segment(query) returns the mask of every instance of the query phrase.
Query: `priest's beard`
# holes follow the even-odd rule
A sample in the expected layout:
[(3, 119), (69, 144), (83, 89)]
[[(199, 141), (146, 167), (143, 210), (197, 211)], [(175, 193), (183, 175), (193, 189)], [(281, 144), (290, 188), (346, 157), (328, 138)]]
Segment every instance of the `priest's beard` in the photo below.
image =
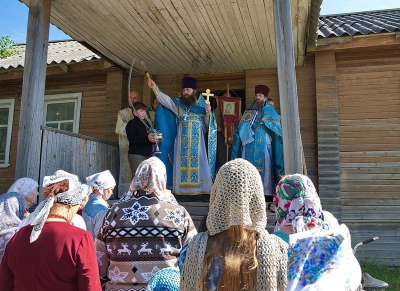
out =
[(253, 105), (256, 110), (257, 108), (257, 110), (261, 108), (265, 105), (265, 102), (259, 101), (261, 102), (256, 102), (258, 101), (254, 102), (254, 105)]
[(180, 101), (181, 99), (182, 104), (190, 108), (191, 107), (195, 104), (197, 100), (196, 99), (196, 91), (192, 91), (194, 92), (191, 94), (181, 94), (181, 96)]

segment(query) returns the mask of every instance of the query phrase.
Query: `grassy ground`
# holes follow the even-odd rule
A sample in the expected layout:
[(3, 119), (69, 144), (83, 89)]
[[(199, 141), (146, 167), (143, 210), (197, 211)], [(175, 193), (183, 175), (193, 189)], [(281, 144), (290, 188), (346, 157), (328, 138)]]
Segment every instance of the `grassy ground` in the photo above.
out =
[(361, 264), (363, 273), (364, 272), (368, 273), (372, 276), (383, 281), (387, 282), (390, 286), (384, 291), (399, 291), (400, 289), (400, 267), (390, 267), (374, 263), (375, 262), (362, 262)]

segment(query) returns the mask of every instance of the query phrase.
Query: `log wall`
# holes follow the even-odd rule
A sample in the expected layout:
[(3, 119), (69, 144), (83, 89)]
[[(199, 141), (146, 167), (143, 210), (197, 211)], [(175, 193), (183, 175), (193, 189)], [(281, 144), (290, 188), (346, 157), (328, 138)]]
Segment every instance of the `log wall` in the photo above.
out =
[(339, 135), (342, 221), (348, 225), (352, 232), (352, 241), (357, 242), (378, 235), (381, 240), (367, 245), (359, 250), (358, 256), (362, 258), (369, 258), (392, 265), (400, 265), (400, 252), (398, 245), (400, 234), (400, 167), (400, 63), (400, 46), (390, 48), (379, 48), (349, 52), (336, 52), (338, 91)]
[[(80, 63), (69, 66), (68, 74), (59, 72), (56, 74), (51, 73), (47, 76), (45, 92), (46, 95), (72, 93), (82, 93), (82, 98), (80, 120), (79, 133), (97, 139), (112, 142), (118, 142), (118, 137), (115, 133), (115, 127), (118, 111), (126, 106), (123, 102), (125, 92), (127, 92), (127, 79), (126, 74), (116, 69), (105, 67), (103, 65), (103, 61), (98, 62), (91, 62), (84, 64)], [(16, 154), (20, 114), (22, 83), (22, 74), (16, 74), (17, 79), (12, 79), (0, 80), (0, 99), (14, 99), (15, 101), (13, 126), (10, 153), (10, 166), (7, 168), (0, 168), (0, 193), (4, 193), (14, 181), (15, 174)]]

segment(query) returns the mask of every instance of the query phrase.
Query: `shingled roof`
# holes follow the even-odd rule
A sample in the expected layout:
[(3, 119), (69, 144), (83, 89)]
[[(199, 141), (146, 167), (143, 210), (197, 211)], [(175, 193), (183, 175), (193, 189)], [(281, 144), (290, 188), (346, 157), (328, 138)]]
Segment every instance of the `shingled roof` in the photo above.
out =
[[(84, 61), (97, 60), (101, 57), (94, 53), (76, 41), (69, 40), (67, 41), (63, 41), (49, 42), (48, 50), (47, 63), (49, 65), (54, 64), (58, 64), (62, 63), (67, 64), (75, 62), (80, 62)], [(5, 69), (22, 67), (24, 66), (25, 52), (26, 45), (25, 44), (21, 45), (17, 45), (16, 48), (18, 51), (20, 53), (5, 59), (0, 59), (0, 69)]]
[(343, 14), (320, 16), (318, 28), (318, 37), (323, 38), (341, 36), (348, 36), (374, 34), (400, 31), (400, 8), (397, 9), (374, 11), (359, 12)]

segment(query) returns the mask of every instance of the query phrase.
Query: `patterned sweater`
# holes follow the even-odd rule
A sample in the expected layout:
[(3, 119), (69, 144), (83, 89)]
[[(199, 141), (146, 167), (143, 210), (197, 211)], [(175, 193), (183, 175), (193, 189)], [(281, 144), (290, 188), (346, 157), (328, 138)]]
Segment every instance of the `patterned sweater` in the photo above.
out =
[(157, 196), (150, 194), (149, 195), (122, 201), (114, 205), (108, 212), (95, 241), (98, 259), (99, 270), (102, 280), (107, 281), (105, 290), (109, 291), (116, 290), (127, 290), (132, 291), (145, 289), (149, 280), (158, 270), (176, 265), (182, 246), (190, 241), (198, 233), (189, 214), (184, 207), (168, 202), (160, 200)]

